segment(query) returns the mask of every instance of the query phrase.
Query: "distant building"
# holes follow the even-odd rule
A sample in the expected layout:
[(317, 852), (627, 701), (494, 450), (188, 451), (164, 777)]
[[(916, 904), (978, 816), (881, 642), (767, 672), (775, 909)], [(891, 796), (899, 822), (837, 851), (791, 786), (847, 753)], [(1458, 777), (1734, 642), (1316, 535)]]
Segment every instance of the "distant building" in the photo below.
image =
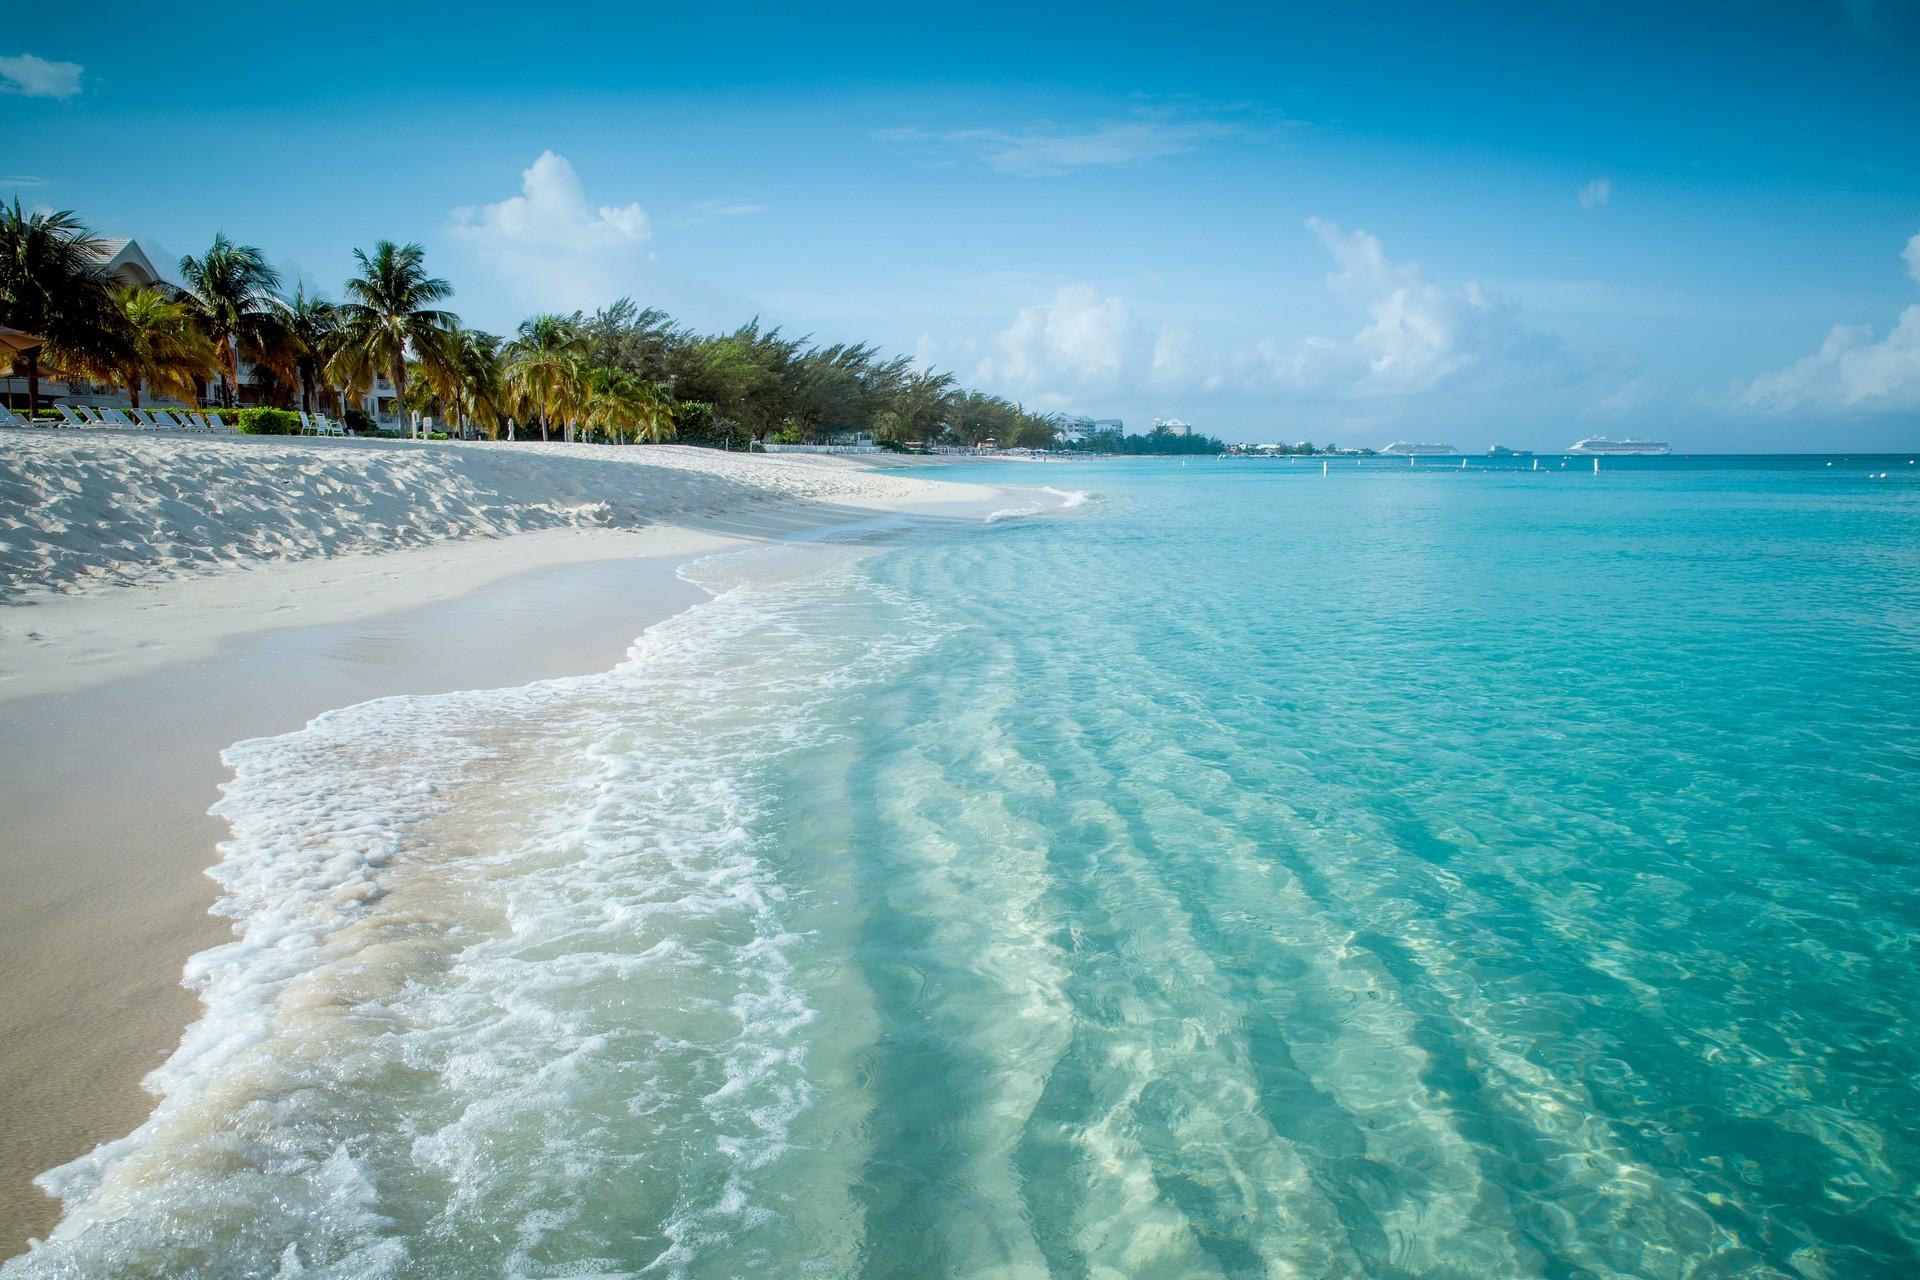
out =
[(1156, 418), (1153, 422), (1153, 431), (1184, 437), (1192, 436), (1192, 426), (1177, 418), (1160, 419)]
[(1117, 419), (1093, 419), (1080, 415), (1066, 415), (1057, 421), (1057, 435), (1062, 442), (1070, 444), (1090, 442), (1095, 436), (1104, 434), (1125, 435), (1124, 421)]

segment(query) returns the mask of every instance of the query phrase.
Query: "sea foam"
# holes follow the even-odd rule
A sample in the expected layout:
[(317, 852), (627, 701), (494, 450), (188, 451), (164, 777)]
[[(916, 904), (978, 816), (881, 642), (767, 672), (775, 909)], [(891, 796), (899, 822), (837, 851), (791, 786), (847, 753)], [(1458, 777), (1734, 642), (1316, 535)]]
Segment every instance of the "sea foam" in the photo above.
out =
[[(813, 545), (769, 548), (695, 563), (684, 576), (718, 593), (708, 602), (647, 631), (613, 672), (510, 689), (384, 699), (324, 714), (296, 733), (235, 744), (224, 756), (235, 774), (215, 810), (233, 829), (213, 870), (237, 938), (193, 958), (185, 976), (206, 1007), (147, 1085), (160, 1101), (141, 1128), (41, 1177), (66, 1211), (51, 1238), (5, 1267), (5, 1276), (188, 1274), (399, 1276), (487, 1239), (513, 1274), (612, 1269), (643, 1255), (663, 1274), (682, 1273), (718, 1241), (750, 1250), (779, 1198), (756, 1185), (788, 1153), (793, 1123), (813, 1099), (806, 1052), (816, 1012), (797, 974), (787, 888), (766, 863), (769, 762), (820, 739), (819, 704), (909, 658), (927, 639), (849, 571), (860, 547)], [(838, 626), (850, 608), (868, 625)]]

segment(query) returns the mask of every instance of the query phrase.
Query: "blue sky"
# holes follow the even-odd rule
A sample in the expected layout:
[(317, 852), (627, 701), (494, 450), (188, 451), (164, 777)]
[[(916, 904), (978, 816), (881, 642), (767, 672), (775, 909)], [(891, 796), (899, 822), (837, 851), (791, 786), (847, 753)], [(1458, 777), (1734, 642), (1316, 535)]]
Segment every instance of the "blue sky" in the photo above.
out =
[(1035, 406), (1130, 420), (1177, 415), (1226, 438), (1563, 446), (1581, 434), (1654, 434), (1687, 449), (1920, 446), (1920, 16), (1911, 0), (1805, 4), (1556, 6), (1294, 5), (1256, 16), (1241, 6), (721, 7), (620, 5), (205, 6), (95, 5), (83, 29), (36, 5), (0, 34), (0, 196), (79, 212), (106, 234), (132, 235), (169, 256), (201, 250), (216, 230), (262, 247), (289, 275), (336, 294), (354, 248), (382, 237), (423, 242), (467, 322), (504, 333), (528, 311), (595, 306), (626, 293), (708, 328), (761, 317), (825, 339), (868, 338)]

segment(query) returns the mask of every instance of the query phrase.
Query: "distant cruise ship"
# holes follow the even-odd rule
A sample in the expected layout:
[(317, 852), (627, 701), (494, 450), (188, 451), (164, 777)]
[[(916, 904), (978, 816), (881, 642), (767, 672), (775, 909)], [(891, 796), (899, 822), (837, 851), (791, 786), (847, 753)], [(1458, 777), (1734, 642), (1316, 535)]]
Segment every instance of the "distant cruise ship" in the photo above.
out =
[(1511, 458), (1530, 457), (1534, 456), (1532, 450), (1516, 450), (1500, 444), (1495, 444), (1489, 448), (1488, 455), (1494, 457), (1504, 457)]
[(1601, 436), (1583, 438), (1570, 447), (1570, 452), (1575, 454), (1612, 455), (1665, 455), (1671, 453), (1670, 445), (1663, 442), (1629, 439), (1616, 442)]
[(1401, 456), (1424, 455), (1440, 455), (1457, 456), (1460, 452), (1454, 445), (1447, 443), (1421, 443), (1402, 441), (1396, 441), (1380, 450), (1381, 455)]

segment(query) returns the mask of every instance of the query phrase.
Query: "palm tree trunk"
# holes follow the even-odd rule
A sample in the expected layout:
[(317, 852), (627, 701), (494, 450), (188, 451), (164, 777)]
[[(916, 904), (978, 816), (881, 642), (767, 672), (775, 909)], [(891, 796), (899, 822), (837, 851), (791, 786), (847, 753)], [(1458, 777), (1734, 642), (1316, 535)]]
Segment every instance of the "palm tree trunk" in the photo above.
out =
[(229, 380), (228, 397), (228, 408), (237, 407), (238, 387), (237, 356), (237, 334), (228, 333), (226, 342), (227, 370)]
[(396, 420), (399, 413), (404, 411), (406, 383), (406, 377), (404, 359), (397, 361), (391, 373), (391, 379), (395, 392), (395, 406)]
[(29, 399), (27, 416), (30, 422), (37, 408), (39, 383), (38, 348), (32, 348), (25, 353)]

